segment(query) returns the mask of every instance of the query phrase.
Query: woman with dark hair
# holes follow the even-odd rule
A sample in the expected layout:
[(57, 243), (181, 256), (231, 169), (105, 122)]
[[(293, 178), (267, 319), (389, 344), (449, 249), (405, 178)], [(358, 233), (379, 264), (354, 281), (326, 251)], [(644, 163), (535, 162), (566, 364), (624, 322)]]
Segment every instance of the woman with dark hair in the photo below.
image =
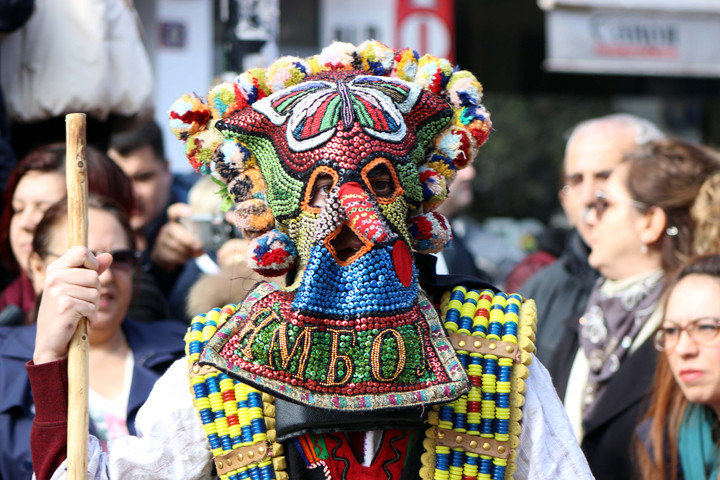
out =
[[(127, 316), (135, 285), (134, 279), (139, 263), (134, 236), (123, 208), (110, 200), (90, 195), (88, 202), (88, 248), (100, 257), (107, 268), (95, 280), (99, 281), (96, 314), (92, 316), (89, 334), (89, 406), (91, 429), (104, 443), (135, 432), (134, 425), (135, 415), (149, 394), (155, 381), (173, 361), (183, 355), (183, 338), (186, 328), (177, 321), (136, 322)], [(28, 376), (21, 374), (25, 363), (32, 359), (35, 346), (49, 339), (42, 336), (36, 339), (36, 323), (31, 325), (0, 328), (0, 383), (3, 393), (0, 415), (0, 479), (31, 479), (30, 431), (35, 412)], [(29, 262), (33, 280), (42, 297), (36, 320), (55, 319), (71, 306), (69, 299), (77, 289), (77, 276), (92, 272), (67, 268), (68, 261), (85, 251), (82, 247), (68, 249), (67, 202), (61, 201), (50, 207), (37, 227)]]
[(636, 446), (639, 476), (644, 480), (715, 480), (719, 478), (720, 452), (717, 442), (720, 411), (720, 305), (717, 300), (720, 296), (720, 254), (711, 254), (692, 259), (681, 268), (669, 285), (663, 322), (655, 335), (655, 347), (660, 352), (653, 387), (653, 394), (649, 410), (637, 433), (640, 440)]
[(655, 369), (655, 358), (652, 335), (662, 319), (661, 293), (667, 276), (692, 254), (694, 226), (690, 211), (703, 181), (710, 175), (720, 170), (720, 163), (716, 154), (702, 147), (678, 140), (667, 139), (647, 143), (628, 155), (613, 171), (585, 218), (589, 228), (590, 264), (603, 275), (595, 285), (584, 311), (568, 319), (566, 330), (550, 369), (557, 388), (596, 479), (630, 478), (633, 468), (628, 452), (631, 438)]
[[(0, 256), (4, 271), (3, 286), (7, 285), (0, 297), (0, 324), (16, 323), (34, 307), (35, 295), (28, 274), (28, 263), (34, 231), (48, 207), (66, 196), (65, 166), (66, 158), (65, 144), (52, 144), (34, 149), (18, 163), (12, 172), (3, 195), (2, 212), (0, 216)], [(88, 145), (86, 152), (89, 191), (103, 195), (116, 201), (129, 214), (132, 210), (134, 201), (130, 181), (116, 164), (103, 153)], [(10, 305), (16, 306), (7, 310)]]

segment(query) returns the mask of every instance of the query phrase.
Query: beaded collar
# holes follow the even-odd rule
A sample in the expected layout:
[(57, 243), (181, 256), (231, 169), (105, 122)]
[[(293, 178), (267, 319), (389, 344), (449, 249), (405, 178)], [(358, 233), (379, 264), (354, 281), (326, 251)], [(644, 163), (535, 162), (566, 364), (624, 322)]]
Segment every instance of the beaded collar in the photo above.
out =
[[(531, 355), (534, 349), (535, 309), (534, 302), (524, 300), (517, 295), (471, 290), (460, 286), (445, 295), (441, 305), (441, 313), (452, 344), (471, 381), (471, 390), (452, 402), (433, 407), (429, 415), (420, 475), (425, 480), (441, 478), (481, 478), (497, 480), (511, 480), (515, 470), (516, 448), (519, 442), (521, 409)], [(286, 479), (283, 446), (275, 442), (273, 398), (213, 368), (198, 365), (199, 353), (237, 311), (236, 305), (230, 305), (195, 317), (186, 337), (191, 389), (196, 407), (211, 446), (221, 480), (233, 480), (241, 478)], [(307, 464), (312, 468), (322, 467), (329, 473), (326, 463), (331, 461), (330, 456), (317, 449), (302, 449), (301, 454), (313, 461)], [(295, 443), (299, 445), (313, 445), (312, 439)]]
[(274, 395), (304, 404), (327, 409), (363, 411), (432, 404), (456, 397), (468, 389), (468, 379), (442, 329), (436, 310), (421, 292), (419, 302), (402, 315), (372, 315), (352, 320), (319, 318), (301, 314), (293, 309), (292, 294), (278, 289), (269, 283), (264, 283), (251, 292), (238, 310), (208, 343), (198, 359), (201, 364), (208, 364)]

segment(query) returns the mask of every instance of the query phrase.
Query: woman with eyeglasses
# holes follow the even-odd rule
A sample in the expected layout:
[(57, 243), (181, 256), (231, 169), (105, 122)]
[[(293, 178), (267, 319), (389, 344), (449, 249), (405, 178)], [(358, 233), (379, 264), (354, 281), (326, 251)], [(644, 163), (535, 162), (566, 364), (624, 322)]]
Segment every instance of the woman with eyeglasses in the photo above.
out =
[(671, 273), (692, 253), (694, 227), (690, 211), (704, 179), (720, 169), (718, 157), (709, 150), (683, 141), (666, 139), (650, 142), (631, 153), (615, 168), (584, 218), (589, 227), (590, 265), (601, 273), (584, 310), (568, 319), (566, 331), (549, 369), (596, 479), (630, 478), (634, 469), (629, 456), (630, 441), (655, 369), (655, 355), (652, 336), (662, 318), (660, 299), (666, 276)]
[(664, 319), (655, 336), (655, 347), (660, 352), (653, 387), (653, 395), (646, 419), (638, 429), (639, 442), (637, 446), (639, 474), (643, 480), (715, 480), (719, 478), (720, 452), (718, 445), (718, 433), (720, 426), (720, 305), (720, 254), (711, 254), (690, 260), (678, 273), (669, 285)]
[[(124, 211), (111, 200), (91, 195), (88, 201), (88, 248), (78, 247), (68, 248), (68, 222), (66, 200), (59, 201), (48, 209), (36, 229), (29, 261), (31, 276), (36, 287), (41, 292), (39, 306), (35, 314), (39, 324), (53, 323), (81, 304), (89, 312), (95, 303), (98, 308), (96, 316), (89, 313), (89, 405), (91, 430), (103, 443), (133, 433), (135, 415), (149, 394), (156, 380), (174, 360), (183, 355), (183, 339), (186, 328), (179, 322), (170, 320), (145, 323), (133, 321), (127, 314), (136, 284), (135, 276), (139, 263), (133, 234)], [(30, 479), (32, 475), (30, 444), (31, 425), (36, 412), (32, 399), (28, 376), (23, 373), (25, 363), (32, 359), (36, 343), (51, 340), (41, 337), (36, 339), (36, 325), (0, 328), (0, 406), (0, 479)], [(102, 272), (99, 278), (99, 295), (92, 296), (90, 304), (81, 293), (87, 286), (96, 286), (87, 279), (95, 271), (73, 268), (81, 265), (97, 268), (96, 261), (102, 265)], [(88, 257), (88, 249), (97, 256)]]

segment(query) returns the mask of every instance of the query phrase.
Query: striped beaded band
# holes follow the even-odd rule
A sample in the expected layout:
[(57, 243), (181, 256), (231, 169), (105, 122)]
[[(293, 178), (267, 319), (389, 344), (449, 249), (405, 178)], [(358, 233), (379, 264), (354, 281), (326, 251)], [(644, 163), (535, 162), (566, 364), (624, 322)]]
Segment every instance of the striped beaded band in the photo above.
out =
[(458, 358), (466, 369), (472, 385), (470, 391), (456, 400), (438, 407), (430, 414), (429, 421), (433, 426), (426, 433), (426, 453), (423, 457), (423, 477), (438, 480), (467, 480), (471, 479), (494, 480), (512, 479), (515, 468), (515, 449), (519, 442), (521, 412), (519, 405), (523, 405), (524, 380), (528, 375), (527, 365), (533, 360), (530, 354), (534, 349), (535, 308), (532, 300), (525, 301), (517, 294), (508, 295), (501, 292), (469, 290), (461, 286), (455, 288), (445, 300), (441, 308), (447, 329), (455, 346)]
[(222, 373), (211, 367), (199, 366), (197, 362), (200, 352), (219, 327), (237, 311), (237, 305), (228, 305), (220, 309), (214, 309), (207, 313), (195, 316), (186, 335), (186, 351), (188, 358), (190, 388), (194, 403), (211, 447), (220, 480), (284, 480), (288, 478), (284, 471), (284, 459), (281, 445), (275, 442), (273, 397), (263, 394), (257, 390)]

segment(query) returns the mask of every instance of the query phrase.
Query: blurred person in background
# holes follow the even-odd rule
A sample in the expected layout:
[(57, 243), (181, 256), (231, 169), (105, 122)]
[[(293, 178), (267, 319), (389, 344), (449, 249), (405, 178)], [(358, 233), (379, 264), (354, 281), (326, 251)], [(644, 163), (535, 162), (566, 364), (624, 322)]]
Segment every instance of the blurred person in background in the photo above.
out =
[(476, 176), (475, 167), (471, 164), (464, 169), (458, 171), (449, 191), (447, 198), (436, 210), (450, 221), (453, 237), (444, 250), (436, 254), (437, 259), (437, 274), (469, 275), (490, 283), (492, 280), (489, 274), (478, 267), (472, 254), (468, 248), (466, 243), (475, 241), (468, 233), (466, 226), (467, 219), (462, 218), (463, 211), (472, 204), (474, 195), (473, 190), (473, 182)]
[(720, 173), (710, 176), (704, 183), (699, 193), (691, 212), (696, 225), (695, 230), (695, 253), (699, 255), (710, 253), (720, 253)]
[(182, 225), (203, 241), (204, 254), (187, 261), (169, 297), (172, 313), (175, 318), (181, 318), (188, 323), (199, 312), (208, 311), (214, 307), (239, 302), (263, 278), (247, 266), (246, 257), (250, 241), (241, 237), (240, 231), (232, 227), (232, 216), (235, 211), (222, 212), (222, 198), (214, 193), (220, 188), (210, 177), (204, 176), (197, 180), (188, 193), (188, 204), (192, 210), (192, 216), (181, 219)]
[(665, 280), (693, 251), (693, 221), (689, 213), (704, 179), (720, 170), (719, 157), (708, 149), (678, 140), (659, 140), (646, 143), (630, 153), (614, 168), (584, 219), (587, 225), (580, 227), (592, 249), (587, 261), (603, 275), (596, 283), (582, 312), (569, 317), (549, 368), (574, 430), (597, 480), (623, 479), (632, 477), (632, 465), (629, 453), (631, 437), (644, 406), (643, 401), (651, 385), (656, 362), (652, 336), (664, 316), (660, 298)]
[[(33, 237), (38, 223), (47, 209), (66, 195), (65, 167), (66, 163), (66, 149), (63, 143), (38, 147), (26, 155), (13, 170), (4, 193), (2, 212), (0, 216), (0, 255), (6, 275), (4, 279), (5, 287), (0, 298), (0, 324), (14, 324), (27, 322), (26, 314), (31, 311), (35, 303), (35, 293), (29, 277), (29, 259)], [(101, 194), (115, 200), (128, 211), (132, 210), (133, 201), (130, 182), (120, 169), (103, 153), (88, 145), (86, 150), (88, 183), (89, 191)]]
[[(91, 273), (99, 284), (99, 295), (95, 300), (98, 308), (96, 316), (90, 316), (89, 343), (89, 396), (90, 430), (104, 443), (135, 432), (134, 421), (136, 413), (147, 397), (156, 380), (174, 360), (183, 355), (184, 326), (175, 321), (137, 322), (127, 316), (135, 285), (135, 274), (139, 264), (133, 233), (122, 207), (107, 199), (91, 195), (88, 200), (88, 248), (98, 254), (102, 267), (99, 281), (95, 271), (67, 268), (68, 261), (83, 255), (82, 247), (68, 248), (67, 202), (63, 199), (49, 208), (37, 226), (29, 262), (33, 282), (40, 293), (39, 309), (33, 312), (41, 323), (45, 317), (53, 319), (71, 305), (67, 297), (90, 281), (85, 276)], [(30, 449), (30, 431), (35, 412), (28, 377), (24, 372), (24, 364), (33, 358), (36, 339), (36, 325), (0, 328), (0, 385), (4, 386), (0, 412), (0, 478), (18, 480), (32, 478), (32, 465)]]
[[(34, 0), (34, 7), (30, 16), (23, 26), (5, 37), (0, 44), (2, 63), (0, 78), (5, 96), (5, 105), (12, 132), (12, 143), (18, 158), (22, 158), (34, 146), (66, 141), (65, 114), (83, 111), (87, 116), (87, 143), (105, 152), (111, 133), (126, 128), (153, 116), (153, 77), (151, 63), (143, 44), (137, 14), (132, 2), (123, 0), (76, 0), (72, 2), (58, 2), (51, 0)], [(67, 75), (59, 75), (58, 72), (73, 72)]]
[(112, 136), (108, 154), (131, 180), (136, 207), (131, 216), (131, 225), (138, 235), (140, 249), (143, 253), (143, 269), (154, 277), (163, 294), (168, 298), (187, 261), (199, 256), (203, 253), (203, 247), (199, 238), (185, 228), (178, 220), (192, 215), (192, 208), (185, 203), (187, 198), (187, 186), (175, 182), (165, 155), (161, 131), (155, 122), (151, 121), (129, 131), (119, 133)]
[(666, 299), (664, 319), (655, 336), (655, 346), (659, 352), (657, 369), (652, 388), (653, 396), (646, 417), (637, 430), (638, 440), (636, 446), (639, 479), (648, 480), (718, 480), (720, 464), (720, 451), (717, 441), (717, 431), (720, 415), (720, 305), (720, 256), (716, 253), (691, 259), (680, 270), (670, 283)]
[[(3, 192), (11, 171), (16, 163), (17, 159), (11, 143), (10, 129), (8, 120), (6, 110), (2, 86), (0, 84), (0, 194)], [(34, 0), (0, 0), (0, 40), (9, 33), (21, 27), (27, 20), (33, 12)], [(0, 68), (2, 65), (2, 58), (0, 54)]]
[(628, 114), (614, 114), (603, 117), (587, 120), (575, 126), (567, 141), (562, 175), (564, 184), (558, 194), (561, 205), (572, 228), (565, 241), (565, 248), (557, 261), (539, 271), (528, 279), (518, 291), (524, 296), (535, 299), (538, 311), (537, 356), (546, 363), (551, 362), (563, 332), (565, 320), (572, 314), (584, 307), (599, 274), (588, 264), (587, 227), (580, 219), (595, 200), (595, 192), (601, 189), (614, 168), (622, 161), (623, 155), (646, 142), (664, 137), (658, 128), (648, 121)]

